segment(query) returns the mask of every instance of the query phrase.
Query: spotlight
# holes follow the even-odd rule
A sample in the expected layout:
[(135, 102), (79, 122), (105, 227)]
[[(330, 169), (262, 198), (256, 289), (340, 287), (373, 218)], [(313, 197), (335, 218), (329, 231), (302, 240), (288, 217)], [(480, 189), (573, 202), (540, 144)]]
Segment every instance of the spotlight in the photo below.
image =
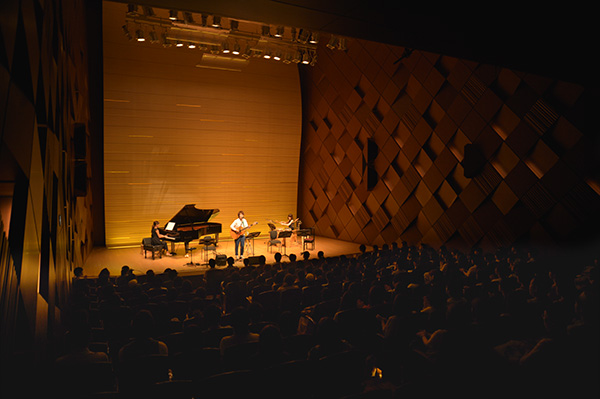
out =
[(131, 33), (130, 33), (127, 25), (123, 25), (122, 28), (125, 35), (129, 40), (132, 40), (132, 36)]
[(213, 16), (213, 20), (212, 27), (218, 28), (221, 27), (221, 17), (219, 16)]
[(326, 46), (326, 47), (330, 49), (334, 49), (337, 47), (339, 39), (335, 36), (332, 35)]
[(243, 54), (242, 55), (243, 58), (247, 59), (251, 57), (252, 53), (252, 51), (249, 45), (247, 45)]
[(188, 42), (188, 47), (189, 49), (193, 49), (196, 48), (196, 44), (191, 42), (189, 44)]
[(239, 55), (240, 53), (240, 45), (237, 43), (235, 43), (234, 46), (232, 53), (235, 55)]
[(316, 44), (318, 43), (318, 39), (319, 35), (318, 33), (311, 32), (309, 42), (312, 44)]
[(281, 60), (281, 53), (277, 52), (273, 57), (273, 59), (278, 61)]
[(176, 43), (176, 47), (183, 47), (183, 43), (182, 42), (178, 40)]
[(271, 53), (268, 51), (266, 51), (263, 56), (266, 59), (270, 59), (271, 57)]
[(165, 33), (162, 33), (161, 38), (162, 43), (163, 47), (170, 47), (172, 44), (167, 37), (166, 31)]
[(148, 6), (142, 6), (143, 10), (143, 14), (148, 17), (152, 17), (156, 15), (155, 14), (152, 7)]
[(169, 19), (173, 21), (176, 21), (178, 18), (178, 11), (176, 10), (170, 10), (169, 13)]
[(226, 42), (223, 42), (222, 47), (222, 51), (224, 54), (228, 54), (230, 51), (229, 47), (228, 42), (224, 41)]
[(153, 30), (149, 32), (149, 38), (151, 43), (156, 43), (158, 42), (158, 38), (156, 32)]
[(264, 25), (261, 27), (262, 31), (262, 36), (270, 36), (270, 26), (266, 25)]
[(284, 28), (283, 26), (279, 26), (276, 28), (276, 32), (274, 36), (279, 38), (283, 37), (284, 33)]
[(127, 14), (138, 14), (138, 6), (135, 4), (128, 4), (128, 9)]
[(298, 41), (303, 44), (304, 44), (307, 42), (309, 35), (308, 31), (301, 29), (298, 34)]
[(184, 21), (189, 24), (193, 24), (194, 23), (194, 19), (192, 13), (190, 12), (184, 12)]
[(239, 23), (237, 20), (231, 20), (230, 23), (230, 30), (233, 31), (238, 31)]
[(136, 39), (138, 42), (142, 42), (145, 41), (144, 33), (143, 33), (142, 29), (137, 29), (136, 32)]
[(306, 65), (309, 64), (308, 55), (306, 52), (303, 52), (301, 55), (301, 63)]

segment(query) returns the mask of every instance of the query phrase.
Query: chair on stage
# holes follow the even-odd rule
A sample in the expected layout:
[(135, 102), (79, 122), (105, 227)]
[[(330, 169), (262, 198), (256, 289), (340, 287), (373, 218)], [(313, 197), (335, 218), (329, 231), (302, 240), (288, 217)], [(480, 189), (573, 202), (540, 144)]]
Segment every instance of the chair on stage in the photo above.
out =
[(297, 231), (297, 236), (302, 238), (302, 243), (303, 251), (306, 251), (308, 247), (311, 251), (315, 249), (315, 239), (314, 228), (304, 228), (306, 229), (301, 229)]
[(155, 254), (159, 254), (159, 258), (162, 258), (162, 245), (153, 245), (152, 243), (152, 239), (150, 237), (144, 238), (143, 237), (142, 243), (142, 247), (144, 254), (145, 259), (148, 251), (150, 251), (152, 255), (152, 259), (155, 259)]
[(272, 252), (272, 247), (274, 246), (277, 247), (278, 245), (281, 251), (282, 241), (277, 238), (278, 236), (278, 231), (276, 230), (272, 230), (268, 233), (270, 238), (267, 242), (267, 252), (271, 247), (271, 254)]

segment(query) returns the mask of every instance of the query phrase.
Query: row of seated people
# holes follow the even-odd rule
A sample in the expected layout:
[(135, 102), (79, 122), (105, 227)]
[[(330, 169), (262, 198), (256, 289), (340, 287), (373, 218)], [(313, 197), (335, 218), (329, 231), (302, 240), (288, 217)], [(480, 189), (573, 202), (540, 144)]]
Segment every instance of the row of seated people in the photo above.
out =
[[(90, 360), (108, 364), (114, 376), (115, 395), (125, 395), (151, 385), (151, 392), (215, 397), (227, 394), (239, 397), (338, 397), (376, 392), (384, 397), (482, 397), (551, 397), (558, 396), (597, 397), (598, 341), (597, 259), (558, 264), (547, 257), (513, 249), (486, 253), (476, 249), (467, 253), (421, 246), (391, 246), (350, 256), (296, 260), (217, 270), (214, 266), (194, 287), (168, 269), (161, 275), (132, 276), (124, 271), (124, 283), (100, 277), (74, 297), (73, 313), (96, 314), (96, 321), (86, 319), (87, 339), (77, 340), (88, 354), (93, 333), (104, 333), (107, 351), (90, 355)], [(161, 372), (157, 375), (140, 366), (126, 367), (131, 354), (144, 357), (143, 364)], [(143, 370), (146, 377), (156, 376), (142, 381), (126, 370)], [(289, 303), (282, 301), (286, 291), (294, 292)], [(78, 317), (74, 317), (70, 334), (75, 334)], [(56, 363), (69, 363), (69, 355), (59, 358)]]

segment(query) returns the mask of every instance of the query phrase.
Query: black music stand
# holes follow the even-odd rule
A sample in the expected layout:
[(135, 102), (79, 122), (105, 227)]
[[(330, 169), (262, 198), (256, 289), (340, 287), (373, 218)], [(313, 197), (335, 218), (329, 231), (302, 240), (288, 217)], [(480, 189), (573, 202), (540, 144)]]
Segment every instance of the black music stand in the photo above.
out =
[(246, 248), (245, 248), (247, 252), (250, 251), (253, 256), (254, 254), (254, 238), (258, 237), (260, 234), (260, 232), (250, 232), (246, 237), (246, 245), (245, 243)]
[(199, 263), (194, 263), (193, 260), (193, 251), (197, 249), (196, 247), (192, 247), (188, 248), (188, 250), (190, 253), (190, 262), (187, 263), (183, 266), (199, 266)]
[(268, 227), (269, 225), (270, 230), (275, 230), (278, 228), (272, 223), (267, 223)]
[(286, 238), (290, 237), (292, 235), (293, 231), (291, 230), (282, 230), (284, 231), (280, 231), (278, 235), (278, 238), (283, 238), (282, 248), (283, 246), (284, 250), (283, 256), (288, 256), (286, 253), (287, 246), (286, 242)]
[(215, 248), (215, 252), (216, 252), (216, 239), (213, 238), (209, 236), (206, 236), (199, 240), (199, 244), (204, 245), (205, 264), (209, 264), (208, 257), (208, 252), (210, 248), (209, 247), (214, 244)]

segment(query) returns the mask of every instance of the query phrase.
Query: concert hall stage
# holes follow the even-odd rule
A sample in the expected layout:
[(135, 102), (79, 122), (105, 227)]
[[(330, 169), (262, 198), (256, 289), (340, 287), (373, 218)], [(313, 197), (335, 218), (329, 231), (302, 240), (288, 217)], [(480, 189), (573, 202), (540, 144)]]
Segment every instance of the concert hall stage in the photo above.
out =
[[(203, 274), (208, 268), (207, 259), (215, 258), (215, 253), (210, 250), (207, 257), (204, 252), (204, 247), (195, 240), (190, 243), (190, 248), (197, 248), (192, 253), (192, 257), (184, 257), (184, 243), (175, 244), (176, 255), (153, 259), (150, 252), (144, 258), (144, 252), (140, 246), (124, 248), (115, 248), (95, 247), (83, 266), (84, 274), (89, 277), (96, 277), (103, 268), (108, 268), (112, 276), (118, 276), (123, 265), (129, 266), (138, 275), (145, 274), (147, 270), (151, 269), (156, 273), (162, 273), (166, 268), (175, 269), (181, 276)], [(344, 255), (352, 255), (358, 253), (360, 244), (317, 236), (315, 240), (315, 248), (308, 250), (311, 259), (316, 258), (319, 251), (323, 251), (325, 257)], [(267, 263), (272, 263), (274, 259), (274, 253), (278, 251), (273, 247), (273, 253), (267, 252), (267, 237), (256, 237), (254, 241), (254, 254), (245, 252), (244, 257), (264, 255)], [(216, 253), (234, 257), (234, 242), (230, 239), (219, 240)], [(280, 252), (287, 255), (294, 254), (301, 260), (302, 247), (301, 243), (291, 243), (288, 237), (287, 244)], [(236, 261), (234, 265), (239, 267), (243, 266), (242, 261)], [(282, 261), (288, 261), (287, 257), (283, 256)], [(368, 251), (372, 247), (367, 246)], [(193, 265), (188, 264), (193, 261)]]

